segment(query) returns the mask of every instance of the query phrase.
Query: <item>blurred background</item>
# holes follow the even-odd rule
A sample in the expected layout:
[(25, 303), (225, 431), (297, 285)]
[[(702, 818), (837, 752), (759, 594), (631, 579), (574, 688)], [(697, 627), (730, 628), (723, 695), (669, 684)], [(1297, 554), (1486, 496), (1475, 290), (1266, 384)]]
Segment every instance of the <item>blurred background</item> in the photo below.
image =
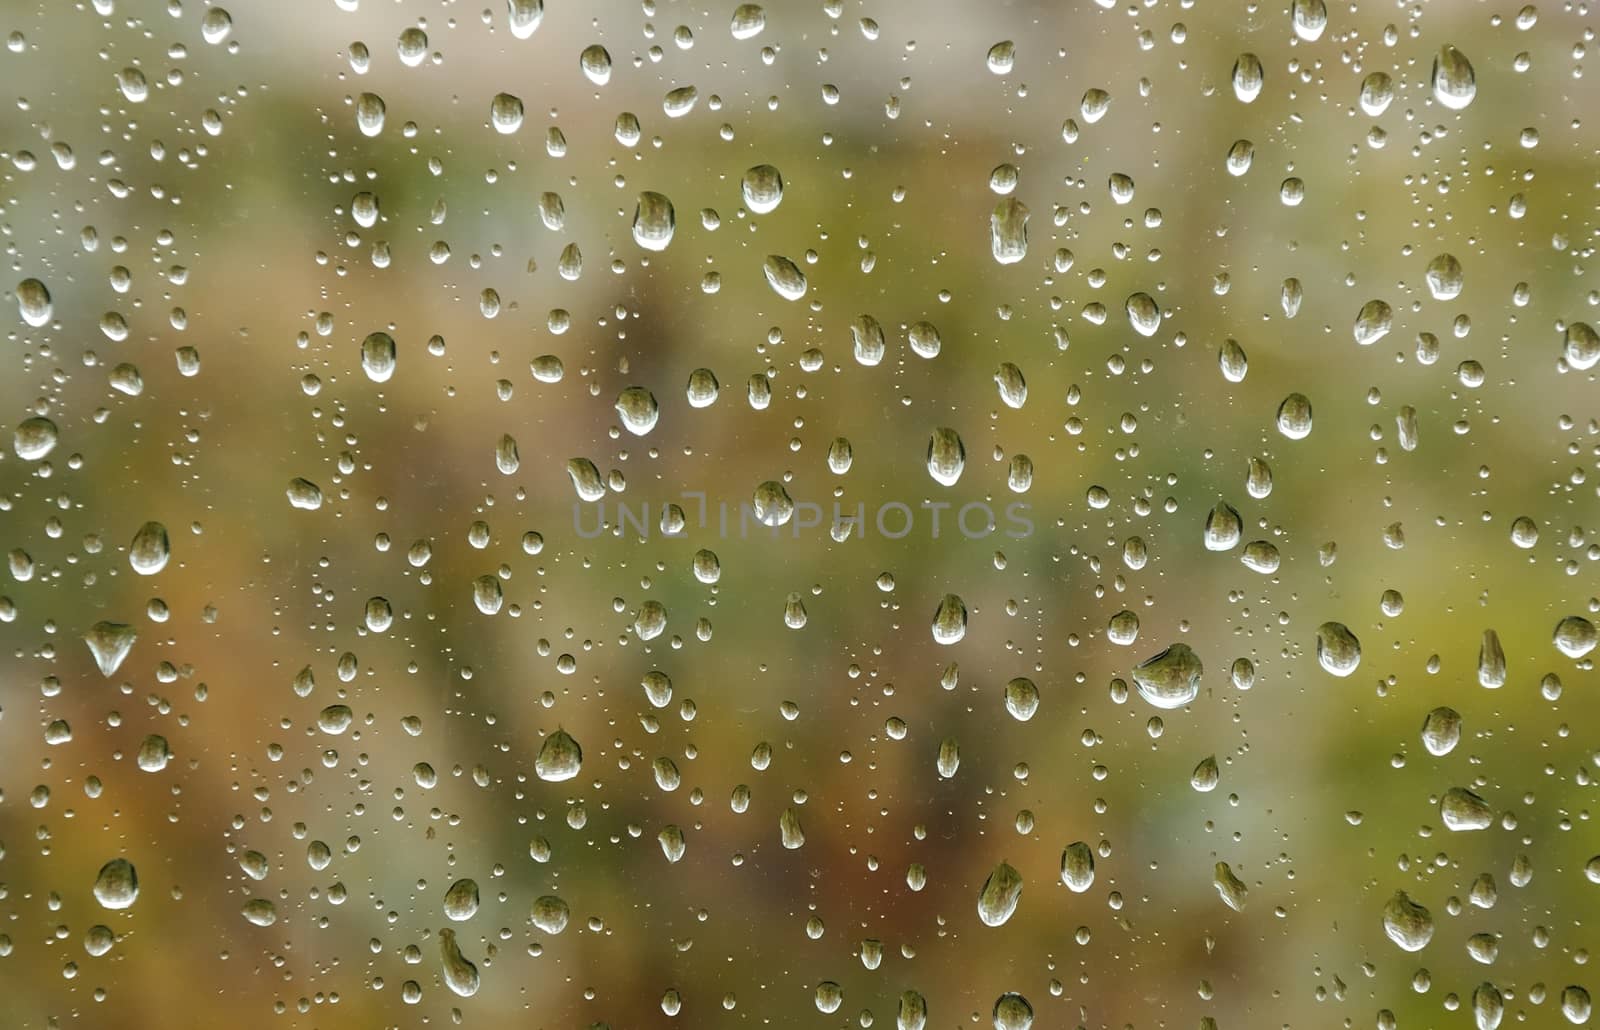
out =
[[(893, 1025), (902, 991), (925, 996), (930, 1027), (986, 1025), (1002, 992), (1024, 994), (1044, 1027), (1343, 1026), (1473, 1026), (1473, 991), (1492, 982), (1514, 1022), (1560, 1026), (1562, 988), (1594, 983), (1596, 879), (1594, 669), (1551, 646), (1558, 619), (1596, 613), (1598, 384), (1561, 361), (1563, 326), (1594, 317), (1591, 20), (1582, 8), (1469, 2), (1360, 6), (1270, 3), (775, 3), (762, 12), (670, 2), (475, 6), (318, 0), (216, 7), (135, 0), (53, 4), (0, 3), (7, 368), (0, 387), (13, 426), (46, 417), (59, 433), (46, 456), (0, 455), (5, 670), (0, 701), (0, 989), (7, 1026), (556, 1027)], [(1161, 711), (1127, 688), (1133, 666), (1180, 641), (1205, 664), (1194, 703)], [(738, 511), (769, 480), (828, 514), (821, 526), (738, 530)], [(1382, 909), (1397, 889), (1433, 912), (1433, 943), (1410, 955), (1385, 938)], [(952, 533), (956, 507), (1028, 504), (1029, 535)], [(833, 505), (911, 508), (911, 532), (830, 534)], [(976, 913), (980, 888), (1002, 860), (1024, 881), (1015, 915), (991, 928)], [(1445, 45), (1469, 59), (1477, 92), (1460, 111), (1437, 101), (1432, 65)], [(1360, 638), (1362, 664), (1346, 679), (1318, 666), (1317, 628), (1332, 620)], [(641, 191), (669, 198), (676, 227), (665, 250), (641, 248), (632, 229)], [(1028, 207), (1026, 256), (997, 263), (990, 216), (1011, 197)], [(1489, 830), (1447, 831), (1438, 804), (1451, 787), (1473, 789), (1494, 809)], [(960, 433), (966, 470), (949, 488), (929, 476), (927, 442), (938, 426)], [(83, 639), (102, 620), (134, 627), (137, 642), (107, 677)], [(120, 856), (137, 868), (138, 900), (113, 911), (92, 890), (102, 865)], [(534, 760), (559, 727), (583, 748), (579, 775), (549, 783)], [(153, 576), (131, 567), (134, 536), (151, 520), (167, 528), (171, 559)], [(481, 980), (469, 998), (445, 983), (440, 930), (448, 928)], [(1418, 730), (1438, 705), (1461, 713), (1460, 745), (1435, 758)], [(613, 407), (628, 386), (652, 392), (660, 421), (637, 438)], [(760, 164), (782, 173), (782, 203), (757, 215), (740, 184)], [(1205, 520), (1220, 501), (1241, 515), (1241, 547), (1207, 550)], [(1060, 856), (1076, 840), (1097, 854), (1089, 891), (1063, 887)], [(946, 593), (967, 606), (965, 637), (944, 647), (929, 629)], [(611, 481), (604, 504), (580, 503), (567, 469), (579, 457)], [(1274, 420), (1291, 392), (1311, 400), (1314, 430), (1291, 441)], [(377, 331), (396, 341), (392, 378), (364, 372), (361, 341)], [(804, 271), (806, 295), (790, 302), (767, 284), (769, 254)], [(858, 361), (850, 327), (869, 314), (885, 331), (882, 362)], [(1352, 328), (1369, 300), (1390, 306), (1390, 332), (1363, 347)], [(1460, 294), (1439, 300), (1424, 271), (1442, 253), (1462, 266)], [(1038, 684), (1038, 714), (1013, 719), (1003, 689), (1018, 675)], [(477, 913), (452, 922), (443, 899), (462, 878), (478, 885)], [(1479, 683), (1486, 630), (1505, 650), (1504, 685)], [(1160, 328), (1142, 336), (1124, 311), (1135, 292), (1160, 306)], [(1027, 402), (1013, 409), (995, 385), (1002, 362), (1026, 376)], [(1394, 96), (1380, 115), (1361, 106), (1363, 81), (1383, 72)], [(721, 384), (714, 405), (692, 407), (685, 386), (703, 368)], [(529, 921), (543, 895), (570, 907), (562, 933)], [(1249, 889), (1238, 912), (1213, 887), (1220, 861)], [(1244, 540), (1277, 547), (1275, 572), (1241, 564)], [(657, 710), (640, 685), (652, 670), (671, 677), (672, 700)], [(514, 132), (490, 123), (500, 93), (522, 102)], [(1242, 382), (1218, 369), (1228, 339), (1249, 357)], [(916, 322), (937, 327), (936, 358), (908, 345)], [(1268, 497), (1245, 487), (1252, 457), (1271, 467)], [(635, 628), (648, 601), (666, 609), (660, 636)], [(1466, 900), (1484, 872), (1498, 884), (1492, 908)], [(504, 596), (494, 615), (473, 601), (481, 576)], [(1139, 620), (1131, 645), (1107, 638), (1122, 611)], [(1203, 793), (1190, 774), (1213, 755), (1221, 778)], [(1017, 454), (1035, 470), (1025, 493), (1007, 484)], [(829, 471), (835, 437), (853, 445), (848, 473)], [(786, 809), (804, 826), (803, 847), (781, 845)], [(670, 502), (689, 518), (676, 538), (657, 525)], [(693, 571), (701, 548), (720, 560), (714, 585)], [(169, 761), (138, 760), (149, 736), (165, 738)], [(670, 825), (686, 845), (672, 863), (657, 838)], [(960, 743), (954, 776), (937, 768), (945, 740)], [(938, 537), (924, 503), (951, 503)]]

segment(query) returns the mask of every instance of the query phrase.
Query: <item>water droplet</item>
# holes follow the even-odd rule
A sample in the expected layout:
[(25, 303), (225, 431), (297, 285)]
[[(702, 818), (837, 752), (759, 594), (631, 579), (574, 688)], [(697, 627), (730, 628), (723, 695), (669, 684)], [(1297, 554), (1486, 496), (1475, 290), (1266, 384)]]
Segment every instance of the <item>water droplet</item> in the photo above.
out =
[(1437, 300), (1451, 300), (1459, 296), (1462, 291), (1464, 282), (1464, 273), (1459, 260), (1449, 253), (1441, 253), (1430, 261), (1425, 272), (1425, 279), (1432, 297)]
[(612, 59), (607, 49), (599, 44), (591, 44), (580, 53), (580, 67), (584, 75), (595, 85), (603, 86), (608, 83), (612, 73)]
[(1576, 321), (1568, 324), (1564, 333), (1563, 356), (1569, 366), (1580, 371), (1588, 370), (1600, 362), (1600, 335), (1585, 322)]
[(1412, 901), (1404, 890), (1397, 890), (1385, 905), (1381, 916), (1385, 933), (1394, 943), (1407, 952), (1418, 952), (1430, 942), (1434, 932), (1434, 922), (1427, 908)]
[(35, 416), (27, 419), (17, 425), (13, 439), (13, 449), (18, 457), (28, 461), (40, 460), (49, 455), (57, 444), (59, 437), (57, 426), (50, 419), (40, 416)]
[(1034, 1017), (1034, 1010), (1025, 997), (1013, 992), (1007, 992), (998, 998), (993, 1009), (992, 1018), (994, 1030), (1030, 1030)]
[(1016, 910), (1023, 887), (1023, 880), (1015, 868), (1002, 861), (990, 874), (983, 885), (978, 898), (977, 907), (979, 917), (986, 926), (995, 927), (1001, 926), (1009, 920)]
[(998, 76), (1008, 75), (1014, 69), (1015, 57), (1015, 44), (1010, 39), (993, 44), (989, 49), (986, 58), (986, 63), (989, 71)]
[(27, 325), (37, 328), (47, 325), (53, 316), (53, 301), (49, 290), (43, 282), (35, 278), (27, 278), (18, 283), (15, 292), (21, 318)]
[(368, 92), (362, 92), (357, 99), (355, 109), (357, 127), (364, 136), (376, 137), (383, 131), (386, 114), (386, 105), (382, 98), (376, 94)]
[(1359, 640), (1343, 623), (1329, 621), (1324, 623), (1318, 628), (1316, 636), (1316, 652), (1319, 663), (1324, 670), (1335, 676), (1347, 677), (1355, 672), (1361, 662), (1361, 648)]
[(752, 509), (758, 521), (763, 525), (770, 527), (778, 527), (787, 524), (793, 517), (795, 510), (795, 504), (782, 483), (769, 480), (758, 485), (752, 494)]
[(1247, 901), (1248, 893), (1247, 887), (1232, 870), (1228, 863), (1220, 861), (1214, 867), (1214, 886), (1223, 902), (1235, 912), (1242, 912)]
[(1365, 303), (1358, 313), (1353, 328), (1354, 339), (1359, 345), (1366, 346), (1373, 344), (1388, 334), (1392, 328), (1393, 314), (1390, 305), (1381, 300), (1375, 299)]
[(1452, 45), (1444, 44), (1434, 59), (1431, 74), (1434, 97), (1444, 106), (1453, 110), (1464, 109), (1473, 102), (1476, 92), (1475, 72), (1467, 57)]
[(671, 201), (665, 196), (657, 192), (645, 191), (640, 193), (635, 211), (632, 229), (635, 242), (642, 248), (653, 251), (664, 251), (671, 242), (675, 229), (675, 213)]
[(1177, 709), (1194, 701), (1198, 696), (1203, 673), (1203, 664), (1198, 656), (1187, 644), (1176, 643), (1137, 666), (1130, 672), (1140, 696), (1152, 706), (1162, 709)]
[(368, 378), (372, 381), (380, 383), (388, 381), (394, 373), (397, 361), (395, 340), (386, 333), (380, 331), (369, 334), (363, 341), (361, 348), (361, 365)]
[(455, 932), (449, 928), (441, 928), (438, 933), (440, 944), (442, 975), (446, 984), (452, 992), (461, 997), (470, 997), (477, 993), (480, 983), (477, 967), (463, 956), (457, 943)]
[(137, 638), (137, 632), (129, 625), (106, 621), (94, 623), (84, 638), (101, 673), (108, 678), (114, 674), (131, 650)]
[(1328, 15), (1324, 0), (1293, 0), (1291, 8), (1291, 19), (1294, 32), (1302, 40), (1313, 43), (1321, 37), (1327, 25)]
[(945, 594), (938, 605), (932, 621), (932, 632), (935, 642), (944, 645), (951, 645), (959, 642), (965, 635), (968, 616), (967, 607), (960, 596), (953, 594)]
[(1493, 810), (1485, 799), (1472, 791), (1459, 787), (1452, 787), (1443, 794), (1440, 801), (1440, 816), (1446, 828), (1458, 832), (1483, 830), (1491, 826), (1494, 820)]
[(1027, 386), (1022, 372), (1017, 366), (1009, 362), (1003, 362), (994, 375), (994, 380), (998, 388), (1001, 399), (1011, 409), (1022, 409), (1027, 397)]
[(939, 332), (935, 326), (925, 321), (917, 321), (908, 328), (908, 343), (914, 353), (923, 359), (932, 359), (940, 353), (941, 339)]
[(1394, 94), (1393, 80), (1387, 73), (1376, 71), (1367, 75), (1363, 80), (1360, 90), (1359, 104), (1365, 114), (1375, 118), (1381, 116), (1392, 102)]
[(126, 859), (118, 857), (107, 862), (100, 868), (93, 886), (93, 895), (101, 906), (110, 910), (123, 910), (133, 905), (139, 895), (139, 882), (135, 867)]
[(567, 472), (579, 499), (586, 502), (600, 501), (605, 495), (606, 487), (597, 467), (588, 458), (577, 457), (567, 460)]
[(1279, 406), (1276, 418), (1277, 430), (1287, 438), (1293, 440), (1305, 439), (1312, 431), (1313, 419), (1311, 402), (1305, 395), (1298, 393), (1290, 393)]
[(1425, 718), (1421, 733), (1422, 742), (1429, 753), (1435, 756), (1443, 756), (1451, 752), (1457, 745), (1461, 736), (1462, 718), (1457, 711), (1444, 705), (1430, 711)]
[(444, 896), (442, 905), (444, 914), (451, 920), (459, 922), (469, 920), (477, 913), (480, 902), (480, 892), (477, 884), (473, 879), (464, 878), (456, 881), (448, 888)]
[(502, 92), (495, 95), (491, 101), (490, 112), (491, 123), (496, 132), (505, 135), (516, 133), (524, 122), (524, 106), (520, 98), (514, 95)]
[(961, 478), (965, 465), (966, 454), (963, 442), (955, 430), (947, 427), (939, 427), (932, 432), (927, 449), (926, 463), (929, 474), (935, 481), (944, 486), (952, 486)]
[(1581, 616), (1569, 615), (1562, 618), (1556, 626), (1553, 635), (1553, 644), (1565, 656), (1574, 660), (1582, 659), (1600, 643), (1600, 633), (1591, 621)]
[(132, 539), (129, 548), (129, 562), (134, 571), (141, 575), (155, 575), (164, 569), (170, 557), (170, 543), (166, 528), (159, 522), (150, 521), (143, 524)]
[(1264, 83), (1264, 70), (1260, 60), (1254, 53), (1245, 52), (1238, 57), (1232, 71), (1232, 82), (1236, 97), (1243, 103), (1252, 103), (1259, 95)]
[(1031, 719), (1038, 710), (1040, 698), (1038, 689), (1031, 679), (1024, 677), (1015, 677), (1007, 683), (1004, 693), (1004, 701), (1007, 712), (1016, 720), (1025, 722)]
[(547, 736), (536, 757), (535, 768), (537, 776), (545, 782), (560, 782), (571, 779), (578, 775), (582, 762), (582, 750), (577, 741), (559, 727), (555, 732)]
[(784, 849), (797, 850), (805, 844), (805, 837), (798, 813), (794, 807), (790, 806), (785, 808), (781, 814), (779, 823), (780, 833), (780, 840)]
[(561, 934), (566, 928), (570, 919), (570, 908), (566, 901), (555, 895), (545, 895), (535, 899), (530, 908), (530, 922), (542, 933), (554, 936)]
[(1028, 244), (1027, 225), (1030, 214), (1028, 207), (1015, 197), (1006, 197), (996, 205), (990, 220), (992, 254), (995, 261), (1003, 265), (1015, 264), (1025, 259)]
[(1215, 552), (1225, 552), (1237, 546), (1242, 536), (1243, 523), (1239, 512), (1224, 501), (1219, 500), (1216, 506), (1208, 513), (1205, 523), (1203, 538), (1204, 545), (1207, 550)]
[(1082, 841), (1076, 841), (1065, 848), (1062, 853), (1060, 867), (1060, 878), (1063, 884), (1075, 893), (1085, 893), (1093, 885), (1095, 873), (1093, 853), (1089, 845)]
[(1128, 297), (1125, 304), (1126, 313), (1130, 324), (1135, 331), (1146, 337), (1152, 336), (1159, 330), (1162, 318), (1160, 309), (1152, 297), (1142, 292), (1135, 292)]
[(508, 24), (514, 36), (518, 39), (528, 39), (538, 27), (542, 19), (543, 9), (543, 0), (507, 0), (508, 12)]
[(764, 30), (766, 23), (766, 16), (762, 7), (752, 3), (744, 3), (735, 8), (731, 21), (730, 30), (733, 38), (737, 40), (746, 40), (757, 36)]
[(761, 164), (747, 169), (741, 181), (741, 191), (745, 204), (755, 214), (765, 214), (777, 209), (783, 198), (784, 182), (779, 169), (769, 164)]
[(807, 293), (807, 281), (805, 276), (797, 266), (789, 259), (780, 255), (768, 255), (763, 265), (763, 273), (769, 286), (781, 297), (790, 301), (800, 300)]

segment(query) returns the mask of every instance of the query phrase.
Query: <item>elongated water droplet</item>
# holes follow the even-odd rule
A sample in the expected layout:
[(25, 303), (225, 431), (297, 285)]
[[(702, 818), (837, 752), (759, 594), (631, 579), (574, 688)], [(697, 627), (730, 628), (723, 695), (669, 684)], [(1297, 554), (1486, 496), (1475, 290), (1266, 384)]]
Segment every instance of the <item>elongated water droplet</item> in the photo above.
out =
[(27, 325), (37, 328), (47, 325), (53, 316), (53, 304), (50, 292), (44, 283), (36, 278), (27, 278), (18, 283), (15, 292), (21, 318)]
[(1247, 901), (1248, 891), (1244, 883), (1232, 870), (1228, 863), (1220, 861), (1214, 867), (1214, 886), (1223, 902), (1230, 908), (1241, 913)]
[(992, 256), (997, 263), (1004, 265), (1014, 264), (1023, 260), (1026, 256), (1028, 243), (1027, 224), (1030, 214), (1028, 207), (1015, 197), (1006, 197), (996, 205), (990, 220)]
[(1279, 406), (1276, 418), (1277, 430), (1288, 439), (1299, 440), (1309, 436), (1313, 425), (1313, 418), (1311, 402), (1305, 395), (1298, 393), (1290, 393)]
[(541, 23), (543, 12), (543, 0), (507, 0), (509, 28), (516, 39), (527, 39), (535, 32)]
[(567, 461), (567, 471), (578, 497), (585, 502), (593, 502), (601, 500), (605, 496), (606, 487), (597, 467), (588, 458), (576, 457)]
[(1013, 70), (1015, 59), (1015, 43), (1009, 39), (993, 44), (989, 49), (986, 56), (986, 64), (990, 72), (999, 76), (1007, 75)]
[(369, 334), (363, 341), (361, 348), (361, 365), (368, 378), (372, 381), (380, 383), (388, 381), (394, 373), (397, 362), (396, 342), (386, 333), (380, 331)]
[(675, 229), (675, 213), (671, 201), (662, 194), (650, 191), (640, 193), (635, 211), (632, 229), (635, 242), (642, 248), (653, 251), (664, 251), (671, 242)]
[(1314, 42), (1321, 37), (1326, 27), (1328, 18), (1327, 9), (1324, 0), (1293, 0), (1291, 7), (1291, 19), (1294, 32), (1301, 39), (1308, 42)]
[(790, 301), (797, 301), (805, 296), (807, 289), (807, 281), (805, 276), (797, 266), (789, 259), (780, 255), (768, 255), (763, 265), (763, 273), (769, 285), (780, 297)]
[(805, 836), (798, 813), (794, 807), (790, 806), (785, 808), (780, 817), (779, 827), (782, 846), (787, 849), (794, 850), (801, 848), (805, 842)]
[(1475, 988), (1471, 1000), (1471, 1004), (1476, 1030), (1498, 1030), (1504, 1015), (1504, 999), (1500, 990), (1493, 983), (1485, 982)]
[(1093, 885), (1095, 873), (1093, 850), (1084, 841), (1077, 841), (1070, 844), (1063, 850), (1060, 866), (1060, 878), (1062, 883), (1075, 893), (1085, 893)]
[(443, 979), (451, 991), (462, 997), (471, 997), (479, 991), (480, 981), (477, 967), (463, 956), (458, 945), (455, 932), (449, 928), (442, 928), (438, 931)]
[(1483, 634), (1479, 652), (1477, 676), (1480, 685), (1487, 689), (1498, 689), (1504, 685), (1508, 676), (1507, 659), (1497, 633), (1492, 629), (1486, 629)]
[(170, 543), (166, 527), (159, 522), (151, 521), (143, 524), (132, 539), (129, 548), (129, 562), (134, 571), (141, 575), (155, 575), (164, 569), (170, 557)]
[(1467, 57), (1452, 45), (1444, 44), (1434, 59), (1431, 74), (1434, 97), (1444, 106), (1452, 110), (1463, 110), (1473, 102), (1476, 92), (1475, 72)]
[(929, 474), (935, 481), (944, 486), (952, 486), (960, 479), (965, 467), (966, 454), (963, 442), (955, 430), (947, 427), (938, 427), (932, 433), (927, 447), (926, 464)]
[(1259, 95), (1264, 83), (1264, 69), (1259, 58), (1255, 54), (1247, 52), (1241, 54), (1234, 64), (1231, 77), (1236, 98), (1245, 103), (1252, 103)]
[(369, 137), (375, 137), (383, 131), (386, 114), (386, 106), (384, 100), (376, 94), (368, 92), (362, 92), (357, 99), (355, 107), (357, 127), (362, 134)]
[(1237, 546), (1242, 536), (1243, 523), (1239, 512), (1224, 501), (1220, 500), (1207, 515), (1204, 528), (1203, 541), (1205, 547), (1208, 551), (1223, 552), (1230, 550)]
[(1009, 920), (1016, 910), (1023, 887), (1023, 880), (1017, 870), (1005, 862), (1001, 862), (990, 874), (983, 885), (978, 898), (977, 907), (979, 917), (986, 926), (999, 927)]
[(1238, 383), (1244, 380), (1248, 372), (1248, 359), (1243, 348), (1236, 340), (1230, 338), (1225, 340), (1219, 352), (1219, 366), (1223, 376), (1228, 382)]
[(599, 44), (591, 44), (580, 53), (580, 67), (584, 75), (595, 85), (603, 86), (608, 83), (612, 73), (612, 59), (606, 48)]
[(938, 605), (932, 621), (932, 634), (935, 642), (944, 645), (951, 645), (959, 642), (965, 635), (968, 616), (967, 607), (960, 596), (953, 594), (945, 594)]
[(906, 990), (900, 996), (897, 1007), (896, 1030), (926, 1030), (927, 1012), (927, 1004), (923, 995), (914, 990)]

